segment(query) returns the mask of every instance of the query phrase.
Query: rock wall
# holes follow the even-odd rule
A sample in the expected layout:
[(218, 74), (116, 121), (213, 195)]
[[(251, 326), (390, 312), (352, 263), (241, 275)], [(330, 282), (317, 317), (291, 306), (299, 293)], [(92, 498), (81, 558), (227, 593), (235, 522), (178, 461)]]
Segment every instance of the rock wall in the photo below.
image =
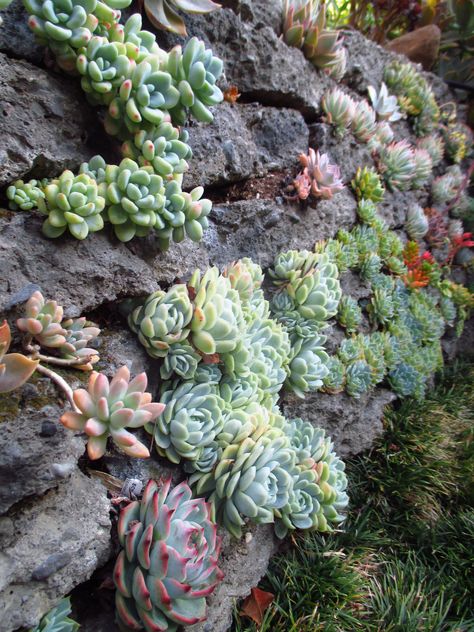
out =
[[(351, 178), (360, 164), (370, 164), (370, 153), (349, 136), (338, 142), (320, 118), (320, 97), (335, 83), (308, 63), (299, 50), (287, 47), (279, 36), (281, 2), (261, 0), (228, 0), (221, 12), (187, 19), (188, 33), (203, 38), (224, 61), (227, 85), (237, 85), (241, 101), (216, 107), (213, 125), (190, 124), (189, 132), (194, 155), (184, 181), (187, 188), (203, 185), (214, 204), (209, 228), (200, 244), (185, 241), (163, 254), (152, 237), (121, 244), (106, 230), (79, 242), (68, 236), (51, 242), (41, 235), (41, 218), (33, 213), (0, 211), (0, 314), (11, 321), (35, 288), (65, 306), (67, 316), (92, 315), (107, 327), (102, 337), (102, 369), (110, 373), (125, 362), (134, 373), (146, 369), (156, 389), (156, 368), (119, 317), (115, 303), (127, 297), (141, 296), (213, 264), (222, 265), (246, 255), (268, 268), (277, 252), (291, 248), (312, 248), (317, 240), (334, 236), (339, 228), (351, 228), (356, 219), (356, 202), (348, 187), (334, 198), (303, 206), (284, 197), (285, 188), (297, 172), (297, 156), (314, 145), (340, 165), (345, 182)], [(104, 485), (83, 471), (84, 438), (67, 432), (57, 421), (65, 405), (48, 379), (40, 378), (25, 385), (12, 397), (0, 396), (0, 512), (0, 632), (30, 627), (63, 596), (106, 562), (111, 553), (109, 505)], [(73, 169), (98, 151), (118, 161), (117, 147), (102, 131), (97, 114), (87, 105), (76, 81), (55, 72), (44, 50), (35, 43), (18, 0), (5, 12), (0, 34), (0, 195), (4, 201), (4, 187), (15, 179), (58, 175), (65, 168)], [(342, 455), (354, 454), (369, 447), (382, 431), (383, 407), (394, 398), (389, 391), (378, 389), (358, 401), (343, 395), (312, 394), (303, 401), (287, 395), (281, 404), (286, 415), (300, 416), (328, 429)], [(276, 544), (270, 528), (252, 528), (241, 543), (225, 540), (223, 564), (227, 577), (210, 599), (209, 621), (193, 628), (197, 632), (224, 632), (229, 624), (234, 600), (246, 595), (263, 575)], [(353, 93), (364, 91), (369, 83), (380, 84), (384, 65), (395, 56), (354, 33), (347, 33), (349, 64), (344, 82)], [(182, 474), (154, 456), (149, 462), (132, 462), (111, 449), (101, 463), (101, 469), (122, 479), (129, 476), (145, 479), (170, 471), (178, 481)], [(391, 227), (402, 228), (409, 201), (427, 202), (427, 191), (387, 194), (380, 211)], [(83, 619), (83, 631), (115, 630), (112, 612), (94, 617)], [(438, 99), (452, 99), (444, 84), (433, 77)], [(406, 123), (393, 125), (398, 139), (412, 137)], [(159, 43), (168, 48), (178, 40), (167, 34), (158, 34)], [(349, 274), (341, 280), (363, 296), (364, 287), (355, 285)]]

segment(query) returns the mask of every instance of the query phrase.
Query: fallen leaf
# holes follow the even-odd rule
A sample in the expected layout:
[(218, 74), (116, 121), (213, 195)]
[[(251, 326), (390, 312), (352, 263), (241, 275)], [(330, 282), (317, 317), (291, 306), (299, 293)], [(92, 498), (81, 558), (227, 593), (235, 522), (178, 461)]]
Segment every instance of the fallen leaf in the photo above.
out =
[(258, 588), (251, 588), (251, 594), (245, 600), (242, 607), (241, 615), (249, 617), (258, 625), (262, 624), (264, 614), (266, 610), (272, 602), (274, 598), (274, 594), (262, 590)]
[(240, 96), (241, 96), (236, 85), (231, 85), (228, 89), (224, 91), (224, 100), (231, 103), (235, 103)]

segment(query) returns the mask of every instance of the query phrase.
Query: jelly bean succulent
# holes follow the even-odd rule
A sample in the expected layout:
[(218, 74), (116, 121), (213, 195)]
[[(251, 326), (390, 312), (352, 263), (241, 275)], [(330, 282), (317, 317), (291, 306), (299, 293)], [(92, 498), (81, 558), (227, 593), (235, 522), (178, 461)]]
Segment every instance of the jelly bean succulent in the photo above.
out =
[(218, 567), (220, 543), (216, 527), (211, 518), (209, 505), (202, 498), (192, 499), (192, 493), (186, 481), (170, 490), (171, 481), (167, 480), (160, 485), (151, 479), (146, 486), (141, 500), (130, 503), (121, 511), (117, 527), (119, 541), (122, 548), (115, 565), (113, 576), (116, 589), (116, 605), (119, 624), (126, 629), (142, 629), (175, 632), (180, 625), (191, 625), (206, 619), (206, 596), (210, 594), (224, 575)]
[(336, 193), (342, 190), (344, 186), (340, 176), (340, 170), (338, 166), (330, 163), (328, 154), (321, 154), (310, 147), (307, 155), (301, 154), (299, 159), (304, 169), (297, 177), (293, 183), (299, 198), (305, 200), (311, 195), (316, 198), (330, 199)]
[(152, 402), (152, 395), (145, 391), (147, 384), (147, 375), (143, 372), (130, 381), (130, 373), (127, 367), (123, 366), (116, 373), (110, 382), (104, 374), (93, 371), (90, 376), (87, 389), (76, 389), (73, 394), (75, 410), (64, 413), (61, 418), (61, 424), (72, 430), (85, 432), (88, 436), (87, 451), (90, 459), (98, 459), (104, 455), (109, 435), (118, 448), (130, 456), (145, 458), (149, 456), (148, 448), (138, 440), (136, 436), (126, 430), (126, 428), (139, 428), (156, 419), (164, 410), (164, 404)]
[(351, 183), (351, 185), (359, 201), (360, 200), (368, 200), (375, 203), (382, 201), (385, 193), (385, 190), (381, 182), (380, 177), (374, 169), (366, 166), (362, 168), (359, 167), (354, 178)]
[(62, 325), (64, 309), (55, 301), (51, 300), (45, 300), (40, 291), (35, 291), (25, 305), (25, 316), (17, 320), (17, 326), (19, 330), (32, 336), (41, 346), (51, 348), (58, 348), (66, 343), (66, 337), (67, 333)]
[(306, 58), (316, 67), (323, 70), (333, 78), (339, 80), (343, 77), (346, 67), (346, 51), (342, 46), (343, 40), (337, 31), (332, 31), (325, 28), (326, 21), (325, 6), (317, 0), (285, 0), (283, 10), (284, 21), (283, 26), (283, 36), (286, 44), (302, 49)]
[(55, 607), (43, 616), (39, 624), (34, 628), (29, 631), (31, 632), (77, 632), (80, 627), (78, 623), (69, 618), (72, 610), (69, 597), (61, 600), (56, 607)]
[(28, 380), (37, 368), (39, 361), (31, 359), (19, 353), (7, 353), (11, 343), (11, 335), (10, 328), (6, 320), (0, 326), (0, 393), (4, 393), (9, 392), (19, 387)]
[(401, 119), (403, 116), (399, 109), (396, 96), (390, 95), (388, 94), (388, 90), (386, 85), (383, 81), (378, 94), (376, 90), (372, 85), (367, 88), (372, 105), (372, 106), (376, 113), (378, 121), (379, 120), (390, 122), (395, 122)]

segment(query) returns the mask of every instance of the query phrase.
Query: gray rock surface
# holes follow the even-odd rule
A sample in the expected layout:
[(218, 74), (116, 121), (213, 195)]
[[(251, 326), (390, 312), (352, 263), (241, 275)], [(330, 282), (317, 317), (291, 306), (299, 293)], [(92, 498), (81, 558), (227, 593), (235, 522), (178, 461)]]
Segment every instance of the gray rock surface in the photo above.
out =
[(75, 586), (89, 578), (93, 571), (107, 560), (110, 548), (110, 535), (109, 504), (103, 487), (99, 482), (88, 478), (77, 471), (67, 484), (50, 491), (43, 496), (12, 510), (0, 519), (0, 610), (2, 614), (0, 622), (0, 632), (10, 632), (20, 627), (29, 628), (36, 625), (42, 615), (50, 609)]
[(194, 124), (189, 128), (190, 136), (189, 142), (193, 150), (193, 157), (189, 162), (190, 169), (185, 176), (184, 183), (187, 188), (210, 185), (215, 186), (243, 180), (250, 177), (260, 177), (271, 171), (284, 170), (293, 166), (299, 153), (307, 153), (308, 141), (308, 129), (301, 114), (293, 109), (264, 107), (257, 104), (237, 104), (222, 103), (215, 111), (215, 117), (212, 125)]
[(385, 406), (396, 399), (395, 393), (378, 387), (371, 392), (357, 399), (340, 392), (337, 396), (323, 393), (309, 393), (303, 401), (292, 394), (285, 394), (281, 406), (283, 413), (289, 418), (300, 417), (318, 427), (323, 427), (334, 442), (337, 453), (342, 457), (358, 454), (371, 447), (376, 439), (382, 435), (383, 427), (382, 421)]
[(84, 452), (85, 441), (63, 427), (59, 420), (67, 405), (61, 395), (47, 378), (35, 377), (15, 392), (0, 395), (0, 420), (2, 432), (0, 434), (0, 479), (2, 483), (0, 487), (0, 515), (27, 496), (38, 495), (59, 484), (68, 484), (68, 479), (76, 469), (78, 459)]
[(57, 77), (26, 62), (13, 60), (0, 53), (0, 187), (10, 184), (14, 180), (24, 176), (41, 177), (58, 175), (66, 168), (76, 169), (81, 162), (90, 158), (92, 152), (84, 144), (89, 132), (97, 126), (96, 118), (92, 116), (79, 87), (75, 81), (64, 77)]

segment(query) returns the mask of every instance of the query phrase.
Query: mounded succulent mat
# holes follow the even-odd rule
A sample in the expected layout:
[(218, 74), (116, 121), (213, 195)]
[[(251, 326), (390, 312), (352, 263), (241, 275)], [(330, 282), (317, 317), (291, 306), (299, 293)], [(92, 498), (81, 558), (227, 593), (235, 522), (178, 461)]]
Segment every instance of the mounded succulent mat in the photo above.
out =
[[(68, 602), (59, 600), (76, 587), (71, 604), (83, 630), (115, 630), (113, 577), (121, 629), (145, 624), (171, 630), (205, 617), (205, 596), (208, 603), (207, 621), (193, 625), (192, 630), (227, 630), (234, 600), (247, 594), (264, 573), (270, 557), (281, 537), (294, 528), (326, 528), (338, 523), (347, 500), (341, 456), (365, 450), (382, 431), (383, 407), (398, 396), (422, 397), (443, 358), (466, 346), (472, 298), (464, 288), (473, 262), (465, 230), (473, 204), (464, 190), (470, 135), (452, 109), (453, 96), (444, 84), (354, 33), (335, 39), (317, 19), (303, 38), (298, 22), (308, 16), (294, 12), (282, 31), (281, 3), (227, 1), (219, 12), (186, 18), (189, 42), (168, 33), (146, 34), (135, 15), (119, 23), (121, 5), (85, 2), (66, 38), (53, 7), (27, 3), (39, 45), (25, 25), (28, 17), (18, 1), (4, 11), (0, 33), (0, 181), (5, 208), (0, 214), (0, 308), (13, 330), (0, 329), (0, 353), (9, 370), (0, 376), (0, 393), (17, 380), (24, 385), (0, 396), (3, 489), (0, 494), (2, 547), (0, 603), (5, 614), (0, 630), (52, 626), (63, 618), (70, 630)], [(123, 500), (125, 479), (172, 481), (172, 487), (148, 484), (141, 502)], [(196, 565), (182, 562), (190, 552), (181, 535), (191, 525), (193, 555)], [(222, 101), (222, 90), (236, 85), (241, 100)], [(46, 367), (49, 359), (55, 366), (57, 390)], [(193, 501), (185, 476), (194, 492), (211, 502)], [(96, 29), (89, 43), (81, 39), (90, 28)], [(213, 518), (223, 525), (217, 538)]]

